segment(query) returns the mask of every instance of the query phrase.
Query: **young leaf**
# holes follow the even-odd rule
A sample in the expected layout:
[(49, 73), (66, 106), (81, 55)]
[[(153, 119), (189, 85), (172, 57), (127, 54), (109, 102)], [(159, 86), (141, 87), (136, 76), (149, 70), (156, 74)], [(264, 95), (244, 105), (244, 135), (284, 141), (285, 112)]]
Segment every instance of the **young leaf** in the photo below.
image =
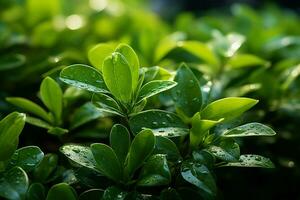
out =
[(212, 197), (216, 196), (217, 189), (215, 181), (211, 173), (208, 168), (204, 165), (202, 164), (185, 161), (182, 165), (181, 168), (181, 174), (184, 179), (188, 182), (194, 185)]
[(217, 124), (221, 122), (222, 120), (221, 118), (219, 121), (207, 120), (203, 120), (200, 118), (200, 114), (199, 112), (195, 114), (192, 119), (192, 127), (190, 130), (190, 141), (191, 145), (195, 150), (198, 146), (198, 145), (202, 144), (203, 141), (209, 130)]
[(144, 162), (151, 154), (154, 148), (155, 142), (155, 138), (151, 130), (144, 130), (137, 134), (134, 138), (130, 147), (129, 152), (126, 159), (125, 171), (128, 178), (132, 177), (133, 173), (140, 167), (142, 166)]
[(239, 146), (234, 140), (230, 139), (222, 139), (218, 144), (209, 146), (208, 149), (209, 152), (213, 154), (217, 158), (227, 162), (236, 162), (239, 160), (240, 156), (240, 150)]
[(30, 124), (41, 128), (48, 129), (54, 128), (50, 125), (50, 124), (38, 118), (31, 117), (27, 116), (26, 118), (26, 122)]
[(27, 172), (29, 172), (33, 170), (42, 160), (44, 156), (44, 154), (39, 147), (35, 146), (25, 146), (27, 147), (23, 147), (15, 151), (15, 153), (14, 153), (9, 161), (8, 168), (12, 168), (12, 167), (16, 166), (20, 167)]
[(40, 88), (40, 92), (41, 98), (43, 102), (47, 107), (54, 115), (58, 123), (61, 119), (62, 111), (63, 96), (62, 91), (60, 87), (52, 78), (48, 77), (46, 77), (42, 82)]
[(124, 162), (126, 158), (130, 145), (131, 141), (130, 140), (130, 135), (127, 129), (127, 128), (122, 125), (118, 124), (117, 124), (112, 127), (110, 135), (110, 145), (115, 152), (117, 156), (120, 161), (121, 165), (124, 165)]
[(104, 61), (106, 57), (110, 56), (114, 51), (115, 46), (114, 44), (104, 43), (100, 43), (89, 50), (88, 54), (88, 58), (91, 64), (96, 68), (101, 71), (102, 71), (103, 61)]
[(116, 154), (112, 148), (104, 144), (96, 143), (95, 143), (91, 145), (91, 150), (96, 161), (97, 165), (97, 169), (98, 169), (105, 175), (113, 180), (117, 182), (121, 182), (123, 174), (122, 167), (118, 158)]
[(201, 112), (201, 117), (202, 119), (215, 120), (219, 120), (224, 117), (224, 121), (228, 121), (237, 117), (244, 113), (244, 112), (248, 110), (256, 104), (258, 103), (258, 100), (248, 98), (238, 97), (227, 97), (229, 98), (224, 98), (213, 102), (206, 106)]
[(46, 197), (46, 191), (44, 186), (40, 183), (35, 183), (31, 184), (28, 190), (26, 195), (26, 199), (31, 200), (38, 200), (45, 199)]
[(18, 145), (18, 139), (21, 132), (25, 124), (25, 120), (26, 118), (25, 114), (14, 112), (13, 112), (0, 121), (0, 147), (6, 147), (4, 148), (0, 148), (0, 161), (6, 160), (8, 159), (12, 156), (16, 149)]
[(226, 137), (239, 137), (256, 136), (272, 136), (276, 135), (276, 132), (275, 132), (269, 127), (259, 123), (249, 123), (232, 129), (226, 132), (221, 136)]
[(60, 183), (51, 187), (46, 198), (46, 200), (56, 200), (60, 199), (71, 200), (75, 200), (77, 199), (77, 195), (75, 190), (72, 187), (65, 183)]
[(272, 163), (270, 159), (264, 157), (259, 155), (254, 155), (251, 154), (247, 155), (241, 155), (239, 161), (240, 162), (232, 162), (225, 164), (224, 164), (219, 167), (251, 167), (268, 168), (273, 168), (275, 167), (273, 163)]
[(191, 117), (197, 112), (200, 111), (202, 104), (202, 95), (200, 86), (197, 79), (191, 70), (184, 64), (182, 64), (178, 70), (174, 79), (178, 84), (171, 90), (173, 99), (176, 107), (176, 109), (180, 109), (186, 116)]
[(168, 185), (171, 179), (171, 175), (167, 162), (166, 155), (161, 154), (157, 154), (150, 157), (142, 168), (139, 180), (137, 184), (137, 185), (142, 186), (153, 186)]
[(115, 52), (118, 52), (124, 56), (129, 65), (131, 71), (132, 81), (132, 91), (135, 91), (137, 87), (139, 78), (139, 61), (137, 56), (133, 49), (128, 45), (126, 44), (121, 44), (116, 48)]
[(139, 95), (138, 102), (139, 102), (145, 99), (153, 96), (157, 94), (170, 89), (177, 85), (177, 83), (173, 81), (161, 80), (157, 80), (146, 83), (143, 87), (142, 87), (139, 93)]
[(111, 55), (113, 56), (108, 57), (104, 60), (103, 69), (103, 75), (105, 83), (109, 89), (112, 94), (119, 100), (125, 103), (129, 103), (131, 101), (132, 93), (132, 79), (131, 70), (129, 65), (127, 61), (123, 55), (117, 52), (116, 52)]
[(62, 70), (60, 74), (60, 80), (72, 86), (82, 89), (97, 93), (106, 93), (108, 92), (102, 76), (97, 70), (87, 65), (79, 64), (75, 64), (67, 67)]
[(65, 145), (60, 148), (60, 152), (61, 152), (73, 162), (77, 164), (78, 165), (82, 166), (98, 171), (97, 169), (97, 165), (90, 148), (84, 146), (72, 144), (67, 144), (69, 145)]
[(26, 173), (22, 168), (18, 167), (15, 167), (5, 172), (0, 178), (0, 197), (11, 200), (23, 200), (25, 197), (29, 184), (29, 182), (28, 177)]
[(5, 99), (12, 104), (21, 108), (27, 112), (34, 114), (40, 117), (48, 122), (51, 122), (51, 119), (47, 112), (41, 107), (35, 103), (31, 101), (24, 98), (18, 97), (10, 97)]
[(176, 161), (181, 157), (180, 153), (176, 145), (171, 139), (164, 137), (160, 136), (156, 136), (156, 140), (155, 147), (153, 153), (154, 154), (163, 154), (167, 155), (167, 159), (169, 160)]
[(183, 123), (179, 117), (172, 113), (164, 111), (158, 110), (150, 110), (142, 112), (141, 112), (131, 117), (129, 122), (131, 129), (134, 134), (138, 134), (137, 133), (145, 128), (151, 129), (153, 132), (155, 136), (177, 137), (180, 136), (187, 135), (189, 131), (187, 126)]

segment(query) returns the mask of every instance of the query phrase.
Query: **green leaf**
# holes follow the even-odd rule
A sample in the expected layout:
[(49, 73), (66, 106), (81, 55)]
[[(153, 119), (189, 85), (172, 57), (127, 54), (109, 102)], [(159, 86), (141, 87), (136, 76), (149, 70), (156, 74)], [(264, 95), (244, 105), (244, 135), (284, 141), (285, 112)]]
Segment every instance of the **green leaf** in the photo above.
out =
[(111, 187), (107, 188), (104, 192), (103, 196), (101, 200), (125, 200), (126, 196), (127, 196), (127, 192), (123, 191), (120, 189), (116, 187)]
[(107, 86), (112, 94), (119, 100), (125, 103), (129, 103), (131, 99), (133, 91), (132, 90), (132, 78), (130, 66), (123, 55), (117, 52), (116, 52), (111, 55), (113, 56), (108, 57), (104, 60), (103, 71), (103, 75), (106, 86)]
[(46, 200), (56, 200), (60, 199), (71, 200), (76, 200), (77, 198), (76, 192), (75, 191), (72, 187), (65, 183), (60, 183), (51, 187), (46, 198)]
[(248, 54), (238, 54), (232, 57), (231, 57), (227, 63), (228, 66), (233, 69), (248, 67), (257, 66), (266, 66), (270, 63), (265, 60), (254, 55)]
[(46, 197), (46, 191), (44, 186), (40, 183), (35, 183), (31, 184), (28, 190), (26, 195), (26, 199), (31, 200), (38, 200), (45, 199)]
[(26, 194), (29, 185), (29, 181), (26, 173), (22, 168), (18, 167), (15, 167), (5, 172), (1, 178), (0, 176), (0, 197), (2, 197), (11, 200), (23, 200)]
[(110, 145), (115, 152), (122, 166), (123, 165), (126, 158), (131, 143), (130, 138), (130, 134), (127, 129), (127, 128), (122, 125), (118, 124), (117, 124), (112, 127), (110, 135)]
[(217, 158), (227, 162), (236, 162), (239, 160), (240, 156), (240, 150), (239, 146), (234, 140), (230, 139), (222, 139), (218, 144), (209, 146), (208, 149), (209, 152), (213, 154)]
[(1, 56), (0, 61), (0, 72), (3, 71), (9, 70), (20, 67), (21, 66), (26, 63), (26, 57), (24, 55), (18, 54), (13, 54), (9, 55)]
[(157, 154), (150, 157), (142, 168), (138, 183), (136, 184), (139, 186), (156, 186), (167, 185), (169, 184), (171, 179), (171, 175), (167, 162), (166, 155), (161, 154)]
[(27, 147), (23, 147), (15, 151), (15, 152), (12, 156), (9, 162), (8, 168), (12, 168), (12, 167), (16, 166), (20, 167), (27, 172), (29, 172), (32, 170), (40, 163), (44, 156), (44, 154), (39, 147), (35, 146), (25, 146)]
[(123, 116), (125, 115), (122, 112), (121, 108), (120, 108), (118, 103), (111, 97), (107, 95), (102, 93), (97, 93), (99, 94), (93, 94), (92, 99), (93, 104), (97, 107), (104, 111), (109, 113), (118, 115)]
[(131, 71), (132, 81), (132, 91), (135, 91), (137, 88), (139, 77), (139, 62), (138, 57), (134, 51), (129, 45), (125, 44), (121, 44), (116, 48), (115, 52), (118, 52), (124, 56), (129, 65)]
[(130, 126), (133, 133), (136, 134), (142, 130), (146, 128), (151, 129), (153, 132), (155, 136), (177, 137), (187, 135), (189, 131), (187, 126), (183, 123), (179, 117), (173, 113), (168, 112), (159, 110), (149, 110), (147, 111), (141, 112), (131, 117), (129, 121)]
[(64, 82), (72, 86), (82, 89), (97, 93), (106, 93), (108, 92), (102, 76), (97, 70), (87, 65), (79, 64), (75, 64), (67, 67), (62, 70), (60, 74), (60, 79)]
[(115, 46), (114, 44), (104, 43), (100, 43), (89, 50), (88, 54), (88, 58), (91, 64), (96, 68), (101, 71), (102, 71), (103, 61), (104, 61), (106, 57), (110, 56), (114, 51)]
[(117, 182), (123, 181), (122, 180), (123, 173), (122, 168), (120, 162), (116, 154), (112, 148), (104, 144), (96, 143), (95, 143), (91, 145), (91, 150), (96, 161), (97, 165), (97, 169), (98, 169), (105, 175), (111, 179)]
[(101, 118), (109, 116), (110, 115), (97, 109), (95, 105), (94, 106), (91, 102), (87, 102), (82, 106), (80, 108), (76, 109), (71, 119), (70, 124), (70, 128), (73, 129), (77, 128), (89, 122), (98, 118)]
[(206, 193), (211, 196), (215, 196), (217, 191), (217, 189), (215, 181), (211, 173), (208, 168), (204, 165), (202, 164), (185, 161), (182, 165), (181, 168), (181, 174), (184, 179), (188, 182), (194, 185)]
[(196, 56), (200, 59), (211, 65), (213, 67), (218, 67), (220, 63), (218, 58), (214, 53), (210, 47), (206, 44), (202, 43), (198, 41), (183, 41), (178, 43), (178, 46), (183, 49)]
[(264, 156), (256, 155), (249, 154), (247, 155), (241, 155), (239, 159), (239, 162), (232, 162), (221, 165), (219, 166), (222, 167), (251, 167), (268, 168), (273, 168), (275, 167), (271, 160), (268, 158), (262, 157)]
[(174, 79), (178, 84), (171, 90), (173, 99), (176, 107), (176, 109), (180, 109), (186, 116), (191, 117), (197, 112), (200, 111), (202, 104), (202, 96), (201, 89), (199, 83), (197, 79), (191, 70), (184, 64), (182, 64), (178, 70)]
[(175, 189), (171, 188), (166, 188), (168, 189), (164, 189), (161, 193), (160, 196), (160, 200), (182, 200), (182, 199)]
[(192, 127), (190, 130), (190, 143), (192, 147), (193, 148), (195, 149), (204, 142), (205, 137), (210, 129), (222, 121), (223, 119), (218, 120), (220, 121), (207, 120), (203, 120), (200, 118), (200, 114), (199, 112), (195, 114), (192, 119)]
[(33, 176), (35, 180), (43, 183), (47, 181), (48, 179), (52, 174), (57, 167), (58, 161), (58, 157), (56, 154), (48, 153), (50, 154), (46, 154), (43, 159), (39, 164), (34, 170), (33, 172)]
[(81, 195), (80, 193), (79, 200), (100, 200), (102, 198), (103, 194), (103, 190), (99, 189), (92, 189), (88, 190), (84, 192)]
[(98, 171), (97, 169), (97, 165), (93, 155), (91, 149), (88, 147), (83, 146), (74, 144), (69, 144), (65, 145), (60, 148), (60, 152), (64, 154), (69, 159), (74, 163), (75, 163), (80, 166), (82, 166)]
[(46, 131), (50, 134), (56, 135), (57, 136), (61, 136), (69, 132), (67, 129), (65, 129), (58, 127), (52, 127)]
[(50, 124), (40, 119), (32, 117), (26, 116), (26, 122), (30, 124), (41, 128), (48, 129), (49, 129), (53, 128)]
[(31, 101), (24, 98), (16, 97), (10, 97), (5, 99), (12, 104), (21, 108), (27, 112), (34, 114), (40, 117), (48, 122), (51, 122), (51, 118), (49, 114), (41, 107), (35, 103)]
[(19, 136), (21, 133), (25, 124), (25, 120), (26, 118), (25, 114), (14, 112), (13, 112), (0, 121), (0, 146), (6, 148), (1, 148), (0, 151), (0, 161), (6, 160), (10, 158), (13, 154), (17, 148)]
[(224, 98), (213, 102), (206, 106), (201, 112), (201, 117), (202, 119), (215, 120), (217, 121), (223, 118), (224, 118), (224, 121), (228, 121), (237, 117), (244, 113), (246, 111), (253, 107), (254, 105), (258, 103), (258, 100), (248, 98), (240, 97), (227, 97), (229, 98)]
[(180, 152), (179, 151), (176, 145), (173, 141), (168, 138), (160, 136), (156, 136), (156, 140), (155, 147), (153, 153), (154, 154), (166, 154), (168, 160), (176, 161), (181, 158)]
[(40, 88), (40, 92), (41, 98), (43, 102), (47, 107), (54, 115), (58, 123), (60, 122), (62, 113), (63, 96), (62, 91), (60, 87), (52, 78), (48, 77), (46, 77), (42, 82)]
[(142, 166), (145, 161), (151, 154), (154, 148), (155, 144), (155, 138), (151, 130), (143, 130), (135, 136), (130, 147), (128, 155), (127, 155), (125, 168), (126, 176), (130, 179), (138, 168)]
[(276, 132), (269, 127), (259, 123), (249, 123), (232, 129), (222, 134), (223, 137), (239, 137), (256, 136), (272, 136), (276, 135)]
[(139, 95), (138, 102), (139, 102), (145, 99), (153, 96), (157, 94), (170, 89), (176, 86), (177, 84), (177, 83), (173, 81), (161, 80), (155, 80), (150, 82), (149, 82), (144, 85), (141, 89), (139, 93)]

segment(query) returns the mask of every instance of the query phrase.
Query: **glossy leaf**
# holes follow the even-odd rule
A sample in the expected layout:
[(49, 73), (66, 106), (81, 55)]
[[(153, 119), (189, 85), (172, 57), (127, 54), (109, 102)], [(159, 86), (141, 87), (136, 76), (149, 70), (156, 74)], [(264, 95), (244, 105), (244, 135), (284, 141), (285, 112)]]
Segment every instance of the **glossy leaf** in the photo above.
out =
[(98, 169), (105, 175), (113, 180), (119, 183), (122, 179), (123, 173), (121, 164), (116, 154), (112, 148), (104, 144), (96, 143), (95, 143), (91, 145), (91, 150), (93, 154), (95, 160), (97, 164), (96, 167)]
[(197, 79), (191, 70), (184, 64), (180, 66), (180, 67), (177, 71), (174, 81), (178, 83), (171, 91), (172, 93), (172, 97), (176, 107), (176, 109), (180, 109), (186, 116), (191, 117), (197, 112), (200, 111), (202, 104), (202, 96), (201, 89), (199, 83)]
[(131, 129), (135, 135), (136, 134), (143, 129), (147, 128), (152, 130), (155, 136), (177, 137), (187, 135), (189, 131), (187, 126), (183, 123), (179, 117), (172, 113), (164, 111), (158, 110), (150, 110), (142, 112), (141, 112), (131, 117), (129, 122)]
[(62, 146), (60, 149), (61, 152), (70, 159), (70, 160), (78, 165), (86, 167), (97, 171), (97, 165), (93, 155), (90, 148), (89, 147), (73, 144), (69, 144)]
[(203, 191), (211, 196), (215, 196), (217, 190), (215, 181), (211, 173), (207, 167), (205, 165), (197, 163), (189, 162), (188, 163), (187, 161), (182, 164), (181, 169), (181, 174), (184, 179), (185, 180), (190, 183), (194, 185)]
[(145, 161), (151, 154), (154, 148), (155, 144), (155, 138), (151, 130), (143, 130), (135, 136), (130, 147), (126, 160), (125, 169), (126, 176), (130, 178), (137, 169), (142, 166)]
[(60, 74), (60, 79), (64, 82), (72, 86), (82, 89), (97, 93), (106, 93), (108, 92), (103, 79), (102, 75), (95, 69), (87, 65), (79, 64), (75, 64), (67, 67), (62, 70)]
[(275, 132), (269, 127), (265, 125), (258, 123), (247, 123), (249, 124), (242, 125), (238, 127), (232, 129), (222, 134), (224, 135), (221, 136), (226, 137), (239, 137), (256, 136), (272, 136), (276, 135), (276, 132)]
[(20, 167), (27, 172), (31, 171), (40, 163), (44, 156), (44, 154), (39, 147), (35, 146), (25, 146), (27, 147), (23, 147), (15, 151), (15, 152), (10, 159), (8, 168), (12, 168), (12, 167), (16, 166)]
[(6, 98), (7, 101), (12, 104), (21, 108), (27, 112), (28, 112), (40, 117), (48, 122), (51, 122), (51, 119), (48, 113), (41, 107), (35, 103), (31, 101), (24, 98), (18, 97), (9, 97), (11, 98)]
[(121, 108), (120, 109), (119, 105), (116, 100), (115, 100), (111, 97), (107, 95), (102, 93), (97, 93), (99, 94), (94, 94), (92, 97), (92, 101), (95, 106), (99, 108), (105, 112), (109, 113), (123, 116)]
[(120, 189), (116, 187), (110, 187), (105, 190), (101, 200), (125, 200), (126, 196), (127, 196), (127, 192), (123, 191)]
[(133, 49), (128, 45), (126, 44), (121, 44), (116, 48), (115, 52), (118, 52), (124, 56), (129, 65), (131, 71), (132, 83), (132, 90), (135, 91), (137, 87), (139, 78), (139, 61), (137, 56)]
[(75, 111), (73, 117), (71, 118), (70, 127), (72, 129), (74, 129), (80, 126), (84, 125), (84, 124), (101, 117), (106, 117), (110, 115), (97, 109), (91, 102), (88, 102), (86, 103)]
[(219, 167), (251, 167), (268, 168), (273, 168), (275, 167), (273, 163), (272, 163), (270, 159), (264, 157), (259, 155), (254, 155), (251, 154), (247, 155), (241, 155), (239, 159), (239, 162), (232, 162), (225, 164), (224, 164)]
[(46, 197), (46, 191), (44, 186), (40, 183), (35, 183), (31, 184), (28, 190), (26, 195), (26, 199), (33, 200), (38, 200), (45, 199)]
[(60, 183), (51, 187), (47, 195), (46, 200), (56, 200), (60, 199), (71, 200), (76, 200), (77, 198), (76, 192), (75, 191), (72, 187), (65, 183)]
[(229, 98), (224, 98), (213, 102), (206, 106), (201, 112), (201, 118), (204, 119), (212, 120), (216, 120), (216, 121), (221, 119), (224, 118), (224, 121), (228, 121), (237, 117), (244, 113), (246, 111), (253, 107), (254, 105), (258, 103), (258, 100), (248, 98), (240, 97), (227, 97)]
[(240, 150), (239, 146), (234, 140), (228, 139), (222, 139), (217, 145), (213, 145), (208, 147), (209, 152), (210, 152), (217, 158), (227, 162), (236, 162), (239, 160), (240, 156)]
[(80, 193), (79, 200), (100, 200), (102, 198), (103, 192), (102, 190), (98, 189), (91, 189), (86, 191), (81, 194)]
[(19, 167), (15, 167), (5, 172), (0, 178), (0, 197), (11, 200), (23, 200), (26, 194), (29, 185), (29, 181), (27, 175), (23, 169)]
[(122, 125), (118, 124), (117, 124), (112, 127), (110, 135), (110, 145), (115, 152), (122, 166), (123, 166), (131, 143), (130, 138), (130, 134), (127, 129), (127, 128)]
[(114, 44), (104, 43), (100, 43), (89, 50), (88, 54), (88, 58), (91, 64), (96, 68), (101, 71), (102, 70), (103, 62), (104, 61), (106, 57), (110, 56), (114, 51), (115, 46)]
[(50, 154), (46, 154), (43, 159), (39, 164), (34, 170), (33, 172), (33, 176), (35, 179), (36, 180), (43, 183), (47, 181), (51, 175), (55, 170), (57, 167), (58, 161), (58, 157), (56, 154), (48, 153)]
[(116, 52), (111, 55), (113, 56), (108, 57), (104, 60), (103, 69), (103, 77), (106, 84), (112, 94), (119, 100), (125, 103), (126, 103), (130, 102), (132, 95), (132, 79), (131, 70), (129, 65), (125, 58), (122, 54)]
[(178, 160), (181, 156), (179, 151), (176, 145), (173, 141), (168, 138), (160, 136), (156, 136), (156, 141), (154, 150), (153, 154), (163, 154), (167, 155), (167, 159), (170, 160), (174, 161)]
[(51, 78), (50, 77), (46, 77), (42, 82), (40, 88), (40, 92), (41, 98), (43, 102), (47, 107), (54, 115), (57, 121), (61, 120), (63, 101), (62, 91), (59, 85)]
[(161, 154), (157, 154), (150, 157), (142, 168), (139, 180), (137, 184), (140, 186), (153, 186), (168, 185), (171, 179), (171, 175), (167, 162), (166, 155)]
[(0, 146), (6, 148), (1, 148), (0, 151), (0, 161), (6, 160), (10, 158), (13, 154), (17, 148), (19, 136), (21, 133), (25, 124), (25, 120), (26, 118), (25, 114), (14, 112), (13, 112), (0, 121)]
[(139, 95), (138, 102), (142, 101), (142, 100), (153, 96), (162, 92), (170, 89), (177, 85), (177, 83), (173, 81), (161, 80), (157, 80), (146, 83), (143, 87), (142, 87), (139, 93)]

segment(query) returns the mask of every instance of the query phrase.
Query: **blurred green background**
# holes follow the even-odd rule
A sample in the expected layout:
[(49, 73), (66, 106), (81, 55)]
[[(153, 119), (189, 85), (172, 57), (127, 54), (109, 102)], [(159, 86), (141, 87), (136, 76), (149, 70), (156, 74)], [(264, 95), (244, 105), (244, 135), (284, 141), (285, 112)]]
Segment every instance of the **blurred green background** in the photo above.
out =
[[(148, 67), (158, 65), (172, 70), (182, 61), (190, 63), (200, 76), (204, 77), (202, 82), (206, 85), (213, 79), (212, 95), (216, 98), (227, 96), (247, 96), (259, 99), (260, 103), (248, 117), (272, 126), (278, 133), (276, 137), (241, 141), (243, 151), (266, 155), (272, 159), (276, 165), (275, 170), (253, 169), (216, 169), (218, 187), (220, 188), (220, 199), (300, 199), (299, 183), (300, 179), (300, 137), (299, 133), (300, 111), (300, 10), (299, 1), (256, 1), (252, 0), (242, 1), (225, 0), (227, 1), (159, 0), (148, 1), (130, 0), (123, 1), (112, 0), (0, 0), (0, 118), (16, 109), (4, 101), (7, 96), (20, 96), (39, 101), (36, 95), (41, 81), (47, 75), (55, 77), (64, 66), (75, 63), (87, 63), (87, 51), (95, 44), (108, 41), (128, 43), (137, 51), (142, 66)], [(174, 51), (163, 54), (164, 59), (156, 61), (161, 47), (181, 41), (192, 40), (208, 43), (219, 49), (219, 55), (225, 49), (232, 33), (240, 34), (244, 41), (237, 45), (237, 51), (241, 54), (252, 54), (262, 59), (250, 66), (241, 66), (216, 73), (211, 71), (210, 63), (205, 60), (198, 60), (186, 52)], [(32, 144), (44, 136), (38, 136), (34, 139), (28, 137), (38, 130), (27, 126), (22, 140), (24, 145)]]

